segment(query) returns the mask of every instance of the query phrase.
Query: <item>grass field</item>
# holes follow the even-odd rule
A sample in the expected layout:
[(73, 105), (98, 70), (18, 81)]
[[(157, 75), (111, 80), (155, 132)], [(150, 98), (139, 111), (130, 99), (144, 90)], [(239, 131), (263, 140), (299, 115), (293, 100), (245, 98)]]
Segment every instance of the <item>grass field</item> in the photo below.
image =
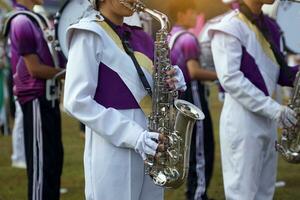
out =
[[(79, 126), (77, 121), (69, 117), (63, 113), (63, 127), (64, 157), (64, 167), (62, 179), (62, 187), (67, 188), (68, 192), (62, 195), (62, 200), (80, 200), (84, 199), (84, 181), (82, 160), (84, 140), (79, 137)], [(0, 136), (0, 200), (26, 200), (26, 182), (25, 170), (17, 169), (11, 167), (10, 154), (11, 156), (11, 137), (7, 136)], [(300, 200), (300, 165), (294, 165), (285, 163), (282, 159), (279, 159), (278, 176), (278, 180), (287, 182), (285, 187), (277, 188), (274, 199), (279, 200)], [(216, 147), (215, 162), (214, 175), (208, 192), (210, 197), (216, 200), (220, 200), (224, 199), (224, 195), (222, 183), (220, 156), (219, 144), (218, 125), (221, 106), (216, 97), (216, 92), (212, 92), (210, 99), (211, 109), (212, 117), (213, 115)], [(182, 187), (176, 190), (170, 190), (166, 191), (165, 200), (184, 200), (184, 185)]]

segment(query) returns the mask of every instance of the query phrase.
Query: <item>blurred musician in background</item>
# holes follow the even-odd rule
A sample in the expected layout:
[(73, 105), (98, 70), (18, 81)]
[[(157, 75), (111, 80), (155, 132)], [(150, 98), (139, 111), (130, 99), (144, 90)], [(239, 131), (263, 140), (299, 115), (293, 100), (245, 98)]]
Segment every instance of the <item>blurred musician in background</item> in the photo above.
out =
[[(3, 83), (7, 88), (2, 89), (7, 91), (8, 97), (5, 97), (5, 95), (1, 95), (1, 98), (3, 98), (3, 106), (1, 109), (1, 113), (4, 109), (6, 117), (4, 118), (9, 118), (11, 115), (14, 119), (14, 123), (12, 133), (12, 156), (11, 154), (12, 167), (21, 168), (26, 168), (26, 164), (24, 144), (23, 121), (23, 114), (19, 104), (13, 95), (12, 88), (12, 77), (11, 73), (10, 60), (11, 54), (9, 53), (10, 43), (6, 38), (0, 38), (0, 47), (1, 51), (0, 56), (1, 76), (5, 79), (0, 81)], [(0, 29), (2, 33), (5, 18), (4, 16), (13, 9), (12, 4), (16, 2), (11, 2), (8, 5), (5, 1), (1, 1), (0, 6), (0, 22), (1, 24)], [(6, 120), (4, 126), (10, 127), (8, 122), (10, 121)], [(7, 106), (7, 100), (9, 101), (9, 105), (10, 109), (6, 109), (5, 106)], [(7, 127), (3, 130), (8, 129)]]
[[(6, 42), (2, 36), (0, 36), (0, 134), (2, 134), (6, 135), (10, 134), (9, 123), (9, 115), (7, 107), (8, 101), (10, 100), (7, 95), (8, 88), (7, 87), (7, 79), (9, 64), (7, 57), (6, 50)], [(0, 4), (0, 31), (2, 31), (3, 27), (3, 25), (6, 13), (11, 9), (10, 5), (8, 5), (5, 1), (1, 1)]]
[(196, 36), (189, 32), (188, 29), (193, 28), (196, 23), (197, 11), (195, 10), (196, 6), (193, 0), (172, 1), (170, 8), (171, 17), (175, 23), (171, 31), (169, 43), (171, 51), (171, 58), (172, 64), (177, 65), (181, 68), (184, 73), (187, 84), (187, 91), (182, 96), (182, 98), (200, 107), (205, 115), (205, 119), (196, 123), (193, 131), (191, 148), (190, 153), (190, 158), (189, 171), (187, 183), (187, 190), (186, 195), (188, 200), (203, 200), (208, 199), (207, 196), (206, 191), (212, 176), (214, 157), (214, 143), (212, 122), (206, 97), (204, 86), (200, 81), (213, 81), (217, 79), (216, 73), (202, 68), (199, 59), (201, 50)]
[(274, 146), (277, 135), (277, 124), (289, 127), (297, 123), (295, 112), (288, 107), (281, 105), (271, 98), (277, 83), (281, 85), (292, 86), (298, 67), (288, 67), (286, 63), (280, 47), (280, 31), (279, 27), (274, 20), (262, 14), (261, 7), (265, 4), (272, 4), (275, 0), (245, 0), (240, 3), (239, 10), (234, 10), (230, 12), (209, 28), (208, 32), (212, 40), (212, 49), (213, 57), (218, 77), (221, 84), (225, 91), (225, 99), (220, 121), (220, 134), (222, 165), (223, 176), (226, 199), (239, 200), (269, 200), (273, 199), (275, 185), (277, 166), (277, 154)]
[[(58, 200), (60, 195), (60, 177), (62, 172), (63, 158), (63, 148), (61, 138), (61, 120), (58, 99), (50, 100), (46, 98), (46, 80), (55, 77), (62, 69), (56, 68), (53, 56), (50, 52), (43, 30), (36, 19), (40, 19), (36, 14), (32, 12), (34, 5), (43, 3), (43, 0), (17, 0), (15, 3), (15, 13), (19, 11), (28, 11), (30, 14), (18, 14), (10, 18), (9, 35), (11, 43), (11, 58), (14, 86), (14, 93), (20, 103), (24, 118), (24, 129), (25, 147), (28, 182), (28, 199)], [(61, 67), (65, 64), (60, 63)]]
[[(69, 51), (64, 94), (64, 106), (67, 112), (85, 124), (85, 147), (84, 158), (85, 180), (85, 195), (87, 200), (163, 200), (163, 188), (155, 185), (149, 175), (145, 175), (144, 162), (146, 154), (156, 155), (157, 151), (163, 151), (163, 143), (164, 137), (158, 133), (147, 131), (147, 117), (151, 111), (151, 93), (147, 92), (145, 85), (153, 83), (152, 76), (154, 53), (154, 42), (141, 28), (123, 23), (124, 17), (131, 16), (134, 12), (126, 7), (118, 0), (91, 0), (92, 8), (88, 8), (86, 16), (70, 27), (67, 33), (67, 42)], [(172, 89), (182, 90), (186, 87), (182, 73), (179, 68), (168, 72), (172, 78), (166, 80), (166, 84)], [(139, 77), (137, 70), (142, 70), (145, 78)], [(128, 0), (129, 5), (135, 0)]]

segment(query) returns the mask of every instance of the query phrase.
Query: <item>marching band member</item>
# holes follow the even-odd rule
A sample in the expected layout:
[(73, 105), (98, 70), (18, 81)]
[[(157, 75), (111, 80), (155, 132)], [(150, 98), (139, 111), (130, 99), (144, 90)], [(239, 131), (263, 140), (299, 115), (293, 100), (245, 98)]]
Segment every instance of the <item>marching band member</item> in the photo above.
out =
[[(138, 27), (123, 24), (123, 17), (130, 16), (134, 13), (117, 0), (90, 0), (93, 7), (84, 18), (69, 28), (67, 33), (69, 53), (65, 83), (64, 104), (66, 111), (85, 124), (86, 128), (84, 159), (85, 183), (85, 195), (87, 200), (114, 200), (118, 199), (127, 200), (144, 200), (163, 199), (163, 189), (155, 185), (149, 176), (144, 174), (144, 160), (146, 154), (155, 155), (158, 150), (162, 151), (164, 147), (161, 143), (165, 138), (158, 133), (147, 131), (147, 117), (151, 109), (151, 97), (142, 84), (150, 86), (152, 82), (151, 74), (153, 69), (154, 45), (152, 39)], [(172, 89), (184, 89), (185, 85), (182, 72), (177, 68), (168, 72), (173, 78), (166, 80), (166, 84)], [(145, 75), (141, 82), (136, 67), (140, 69)], [(132, 3), (136, 0), (129, 0), (128, 3)]]
[[(46, 79), (51, 79), (62, 70), (53, 67), (54, 63), (45, 39), (43, 32), (36, 21), (27, 15), (23, 14), (18, 14), (11, 20), (9, 34), (11, 42), (11, 58), (14, 86), (14, 93), (17, 97), (19, 103), (20, 103), (23, 114), (25, 149), (27, 167), (28, 185), (28, 200), (33, 199), (54, 200), (59, 199), (60, 181), (60, 177), (62, 172), (63, 158), (63, 148), (61, 138), (61, 120), (58, 100), (55, 101), (55, 107), (52, 106), (52, 101), (46, 100)], [(16, 11), (27, 11), (36, 16), (32, 11), (35, 4), (42, 4), (43, 0), (16, 0), (15, 5)]]
[(186, 197), (190, 200), (203, 200), (208, 199), (206, 190), (212, 176), (214, 153), (214, 144), (212, 123), (206, 98), (204, 86), (200, 81), (212, 81), (217, 79), (216, 73), (202, 68), (199, 59), (201, 51), (200, 46), (196, 37), (187, 30), (195, 26), (197, 13), (195, 9), (196, 6), (194, 0), (185, 0), (183, 1), (175, 1), (171, 3), (170, 10), (172, 12), (175, 23), (170, 33), (170, 42), (172, 64), (179, 65), (184, 73), (187, 84), (187, 91), (180, 97), (198, 106), (205, 113), (205, 120), (197, 122), (194, 128), (191, 143), (189, 170), (187, 181), (187, 186)]
[(265, 4), (272, 4), (275, 0), (244, 0), (240, 5), (239, 10), (233, 10), (221, 19), (220, 21), (210, 28), (209, 33), (212, 38), (212, 51), (218, 77), (220, 82), (226, 93), (220, 121), (220, 133), (223, 179), (224, 183), (226, 199), (235, 200), (271, 200), (273, 197), (275, 186), (277, 162), (277, 154), (275, 150), (275, 143), (277, 135), (277, 123), (289, 127), (297, 123), (295, 112), (288, 107), (279, 104), (271, 98), (277, 83), (291, 87), (297, 71), (297, 67), (288, 67), (280, 50), (280, 31), (279, 27), (274, 20), (262, 14), (261, 7)]

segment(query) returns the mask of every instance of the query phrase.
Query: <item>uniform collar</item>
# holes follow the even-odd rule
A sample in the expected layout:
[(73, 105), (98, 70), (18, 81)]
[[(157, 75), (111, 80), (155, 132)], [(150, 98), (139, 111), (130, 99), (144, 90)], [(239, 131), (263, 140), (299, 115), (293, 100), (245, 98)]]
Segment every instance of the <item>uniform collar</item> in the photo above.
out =
[(241, 3), (239, 8), (240, 12), (244, 14), (248, 19), (249, 20), (254, 24), (258, 25), (258, 26), (262, 25), (264, 21), (264, 16), (262, 11), (259, 15), (252, 13), (252, 12), (248, 6), (244, 3)]
[(126, 24), (124, 23), (121, 25), (117, 25), (115, 24), (110, 20), (106, 17), (102, 15), (102, 18), (103, 16), (105, 22), (122, 38), (126, 35), (126, 37), (130, 36), (131, 31), (130, 27)]

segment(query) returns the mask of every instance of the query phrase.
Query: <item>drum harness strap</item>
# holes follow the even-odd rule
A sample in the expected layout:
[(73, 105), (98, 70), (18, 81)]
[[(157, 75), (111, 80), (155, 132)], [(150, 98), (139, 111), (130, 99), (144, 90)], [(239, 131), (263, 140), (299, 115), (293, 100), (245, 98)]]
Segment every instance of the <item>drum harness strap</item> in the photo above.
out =
[[(10, 30), (11, 20), (12, 22), (13, 18), (21, 14), (26, 16), (33, 21), (39, 26), (43, 33), (43, 36), (46, 41), (53, 61), (55, 68), (59, 68), (59, 62), (56, 50), (55, 49), (55, 33), (54, 29), (51, 29), (47, 19), (43, 16), (37, 13), (32, 12), (23, 10), (21, 11), (13, 11), (7, 14), (1, 35), (7, 38)], [(59, 76), (66, 72), (63, 69), (62, 71), (56, 74), (52, 79), (48, 79), (46, 82), (46, 97), (48, 100), (52, 100), (52, 104), (54, 107), (55, 100), (59, 98), (59, 93), (60, 87), (56, 80)]]
[(28, 11), (23, 10), (21, 11), (13, 11), (7, 14), (2, 32), (3, 37), (7, 37), (9, 33), (10, 29), (11, 22), (13, 19), (15, 17), (21, 14), (26, 16), (33, 21), (40, 27), (43, 32), (44, 39), (48, 42), (46, 43), (52, 42), (54, 39), (54, 35), (53, 30), (50, 29), (46, 19), (41, 15), (40, 14)]

